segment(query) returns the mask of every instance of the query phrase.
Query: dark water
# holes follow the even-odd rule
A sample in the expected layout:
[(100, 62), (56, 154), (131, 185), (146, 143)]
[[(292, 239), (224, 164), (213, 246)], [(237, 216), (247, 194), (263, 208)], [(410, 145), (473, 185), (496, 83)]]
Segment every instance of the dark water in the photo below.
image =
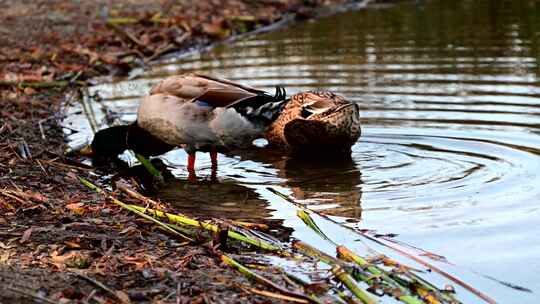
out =
[[(296, 26), (277, 32), (249, 38), (230, 45), (218, 47), (207, 53), (165, 60), (144, 71), (136, 71), (131, 79), (94, 86), (90, 93), (99, 92), (102, 102), (87, 104), (84, 113), (93, 112), (98, 128), (104, 127), (104, 112), (121, 121), (133, 121), (139, 99), (155, 83), (168, 75), (196, 71), (215, 74), (271, 91), (275, 85), (284, 85), (290, 94), (307, 89), (322, 88), (336, 91), (357, 102), (362, 109), (363, 135), (353, 149), (351, 158), (322, 162), (304, 161), (256, 151), (234, 156), (220, 155), (219, 184), (205, 183), (195, 187), (186, 183), (186, 154), (180, 150), (168, 153), (165, 159), (179, 180), (163, 189), (160, 196), (192, 214), (248, 219), (271, 218), (295, 229), (294, 236), (314, 242), (321, 242), (296, 218), (295, 209), (265, 189), (270, 184), (318, 210), (323, 210), (341, 221), (359, 220), (358, 227), (399, 234), (398, 239), (445, 256), (460, 267), (452, 268), (452, 272), (502, 303), (536, 303), (540, 287), (540, 237), (537, 231), (540, 220), (540, 101), (539, 71), (540, 5), (535, 1), (440, 1), (403, 4), (348, 13)], [(85, 131), (68, 136), (74, 145), (91, 137), (90, 127), (81, 123), (86, 117), (71, 114), (66, 121), (66, 126)], [(471, 270), (531, 288), (533, 293), (515, 291), (474, 274)], [(352, 236), (333, 226), (324, 227), (339, 241), (360, 246)], [(210, 175), (209, 156), (198, 153), (198, 175), (203, 179)], [(480, 302), (466, 293), (462, 298), (468, 303)], [(76, 104), (68, 110), (73, 113), (81, 113), (81, 104)]]

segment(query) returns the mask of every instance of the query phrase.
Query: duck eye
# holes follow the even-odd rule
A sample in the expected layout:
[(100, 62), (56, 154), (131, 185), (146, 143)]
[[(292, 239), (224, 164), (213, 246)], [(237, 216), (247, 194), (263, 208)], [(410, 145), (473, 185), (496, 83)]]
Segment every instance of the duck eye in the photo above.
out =
[(307, 118), (313, 114), (313, 113), (304, 107), (303, 106), (301, 113), (302, 118)]

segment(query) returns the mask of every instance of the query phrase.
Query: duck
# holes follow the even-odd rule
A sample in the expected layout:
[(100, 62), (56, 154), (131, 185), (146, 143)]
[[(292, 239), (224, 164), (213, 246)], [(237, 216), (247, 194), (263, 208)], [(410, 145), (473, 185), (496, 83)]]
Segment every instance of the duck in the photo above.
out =
[(128, 125), (110, 127), (96, 132), (90, 146), (93, 155), (98, 156), (115, 157), (129, 149), (145, 157), (161, 155), (177, 147), (183, 148), (189, 154), (187, 167), (190, 181), (196, 179), (195, 172), (196, 151), (210, 152), (213, 177), (217, 169), (217, 153), (238, 149), (245, 149), (252, 145), (253, 140), (264, 136), (266, 129), (276, 120), (287, 101), (285, 89), (278, 86), (274, 95), (258, 89), (218, 77), (195, 73), (179, 75), (167, 77), (151, 88), (149, 94), (143, 97), (138, 108), (136, 121)]
[(279, 115), (266, 130), (265, 135), (270, 147), (289, 151), (294, 154), (298, 153), (310, 155), (332, 153), (350, 153), (352, 145), (356, 143), (361, 135), (360, 110), (358, 104), (348, 100), (343, 96), (327, 90), (320, 89), (298, 93), (291, 96)]

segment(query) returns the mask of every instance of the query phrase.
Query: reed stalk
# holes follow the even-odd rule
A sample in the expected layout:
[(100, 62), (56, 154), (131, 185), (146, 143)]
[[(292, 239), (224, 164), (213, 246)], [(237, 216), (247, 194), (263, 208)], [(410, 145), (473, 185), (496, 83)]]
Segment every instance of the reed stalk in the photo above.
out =
[[(488, 296), (482, 293), (471, 286), (434, 266), (416, 257), (412, 256), (397, 248), (388, 245), (364, 233), (360, 233), (352, 228), (345, 226), (331, 218), (325, 215), (312, 210), (297, 202), (292, 198), (272, 188), (268, 187), (266, 189), (287, 201), (304, 211), (304, 216), (310, 213), (314, 213), (329, 221), (368, 239), (398, 252), (406, 257), (410, 258), (442, 275), (457, 284), (468, 290), (489, 304), (496, 304), (496, 302)], [(409, 271), (406, 275), (412, 279), (414, 283), (418, 284), (419, 290), (414, 290), (423, 297), (426, 298), (422, 294), (429, 292), (435, 294), (440, 299), (449, 303), (461, 303), (451, 295), (440, 291), (437, 287), (413, 273)], [(394, 280), (398, 284), (403, 287), (400, 283)], [(325, 234), (325, 239), (329, 239), (328, 238)], [(337, 244), (330, 240), (333, 244)], [(411, 301), (407, 297), (406, 300)], [(317, 229), (320, 230), (320, 229), (317, 225)]]
[(189, 241), (193, 242), (194, 240), (191, 238), (172, 228), (167, 224), (160, 221), (146, 214), (142, 211), (132, 205), (125, 204), (89, 181), (83, 178), (78, 177), (83, 185), (105, 196), (112, 202), (117, 205), (138, 215), (148, 220), (153, 222), (158, 225), (164, 229)]
[(318, 226), (313, 220), (307, 211), (303, 209), (298, 209), (297, 212), (297, 216), (309, 227), (315, 232), (322, 238), (333, 243), (333, 242)]
[(363, 290), (358, 286), (356, 282), (344, 269), (342, 262), (335, 258), (301, 241), (297, 241), (293, 243), (293, 247), (303, 253), (303, 254), (319, 260), (332, 267), (332, 272), (336, 278), (340, 281), (359, 299), (365, 304), (373, 304), (378, 302), (373, 299)]
[(249, 279), (266, 286), (276, 290), (288, 296), (296, 298), (298, 301), (294, 302), (307, 303), (318, 303), (322, 304), (322, 302), (316, 298), (303, 294), (291, 291), (267, 279), (252, 271), (238, 262), (232, 258), (226, 255), (221, 255), (222, 262), (237, 270)]
[(164, 182), (161, 172), (157, 169), (155, 167), (146, 157), (133, 151), (133, 155), (134, 154), (136, 158), (151, 175), (158, 179), (160, 182)]
[[(147, 213), (152, 215), (156, 217), (166, 218), (170, 221), (178, 224), (196, 227), (204, 229), (215, 233), (220, 230), (218, 226), (210, 223), (200, 221), (181, 215), (177, 215), (135, 205), (128, 205), (131, 207), (141, 212)], [(281, 248), (277, 246), (260, 239), (255, 239), (244, 235), (238, 232), (232, 230), (228, 230), (228, 237), (235, 240), (258, 247), (258, 248), (270, 251), (277, 252), (284, 255), (289, 255), (288, 253), (284, 252)]]
[(331, 270), (332, 274), (340, 281), (357, 297), (363, 302), (361, 303), (370, 304), (374, 304), (379, 302), (372, 298), (362, 289), (358, 285), (354, 279), (339, 265), (334, 265)]
[[(171, 222), (186, 226), (191, 226), (204, 229), (214, 233), (218, 232), (221, 229), (216, 225), (209, 223), (196, 220), (185, 215), (168, 213), (153, 209), (135, 205), (129, 205), (133, 208), (141, 212), (148, 213), (156, 217), (166, 218)], [(288, 257), (289, 254), (284, 251), (279, 247), (261, 239), (257, 239), (245, 235), (239, 232), (232, 230), (228, 230), (228, 237), (235, 240), (258, 247), (258, 248), (279, 253)], [(121, 183), (117, 183), (117, 188), (128, 195), (145, 203), (151, 203), (157, 207), (158, 203), (129, 188), (125, 185)]]
[(397, 297), (401, 302), (409, 304), (423, 304), (424, 302), (413, 296), (409, 294), (409, 290), (390, 277), (387, 272), (373, 265), (361, 257), (344, 246), (337, 246), (336, 249), (338, 256), (344, 259), (355, 263), (372, 274), (379, 277), (386, 283), (392, 287), (399, 289), (399, 294)]
[[(438, 303), (437, 299), (451, 303), (460, 303), (455, 298), (441, 291), (430, 283), (409, 271), (404, 274), (410, 281), (397, 277), (380, 268), (371, 264), (350, 250), (343, 246), (336, 243), (327, 236), (318, 226), (312, 218), (310, 214), (315, 213), (326, 219), (327, 217), (309, 209), (302, 205), (294, 203), (299, 209), (297, 214), (304, 222), (309, 227), (316, 233), (336, 246), (336, 250), (339, 257), (353, 262), (359, 265), (363, 269), (367, 270), (371, 275), (366, 275), (359, 272), (352, 272), (352, 276), (357, 280), (366, 282), (368, 284), (373, 285), (376, 278), (380, 278), (388, 287), (396, 289), (396, 293), (389, 293), (402, 302), (408, 304), (414, 304), (425, 303), (410, 293), (415, 293), (421, 298), (425, 300), (429, 303)], [(430, 299), (435, 299), (435, 302)], [(290, 197), (288, 201), (292, 200)]]

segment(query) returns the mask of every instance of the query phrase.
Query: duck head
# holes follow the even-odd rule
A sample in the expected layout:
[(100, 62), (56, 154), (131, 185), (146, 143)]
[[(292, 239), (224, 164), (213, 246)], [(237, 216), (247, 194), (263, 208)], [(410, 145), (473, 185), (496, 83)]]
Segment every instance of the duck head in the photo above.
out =
[(336, 152), (350, 152), (350, 148), (358, 139), (361, 133), (359, 106), (341, 96), (325, 90), (303, 92), (293, 95), (287, 103), (279, 116), (267, 130), (266, 135), (270, 145), (294, 152), (299, 151), (310, 152), (322, 151), (326, 154)]
[(98, 156), (109, 157), (115, 157), (118, 155), (123, 153), (128, 148), (127, 143), (127, 137), (129, 126), (124, 125), (122, 126), (115, 126), (100, 130), (95, 133), (94, 137), (90, 146), (91, 148), (92, 155)]
[(174, 146), (168, 144), (157, 138), (145, 130), (139, 127), (135, 121), (134, 123), (129, 125), (115, 126), (100, 130), (96, 133), (90, 146), (92, 151), (92, 156), (105, 157), (115, 157), (124, 152), (125, 150), (130, 149), (139, 154), (146, 156), (154, 156), (166, 153), (174, 148)]

